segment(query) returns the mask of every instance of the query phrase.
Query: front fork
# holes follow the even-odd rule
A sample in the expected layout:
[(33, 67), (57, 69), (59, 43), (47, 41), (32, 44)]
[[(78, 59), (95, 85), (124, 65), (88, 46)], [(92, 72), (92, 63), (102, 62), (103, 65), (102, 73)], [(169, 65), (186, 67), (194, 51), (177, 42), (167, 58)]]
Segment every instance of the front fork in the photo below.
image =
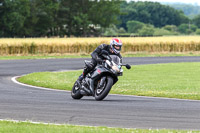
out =
[[(84, 91), (87, 92), (87, 95), (93, 95), (94, 97), (95, 93), (94, 80), (90, 79), (89, 82), (91, 83), (89, 85), (90, 89), (85, 88), (85, 86), (83, 85), (79, 84)], [(106, 76), (105, 76), (103, 77), (102, 77), (99, 83), (98, 85), (97, 83), (98, 87), (97, 85), (96, 89), (100, 89), (101, 92), (103, 90), (101, 89), (104, 85), (106, 78)]]
[(106, 79), (105, 75), (104, 77), (101, 78), (98, 88), (104, 87), (103, 86)]
[(104, 90), (106, 77), (102, 77), (98, 84), (97, 89), (96, 87), (97, 91), (96, 89), (97, 96), (99, 94)]
[(94, 85), (94, 80), (90, 79), (90, 90), (92, 91), (92, 95), (95, 96), (95, 88), (97, 89), (101, 89), (99, 88), (103, 87), (104, 83), (106, 79), (105, 75), (104, 77), (102, 77), (99, 84), (96, 84), (99, 86), (95, 87)]

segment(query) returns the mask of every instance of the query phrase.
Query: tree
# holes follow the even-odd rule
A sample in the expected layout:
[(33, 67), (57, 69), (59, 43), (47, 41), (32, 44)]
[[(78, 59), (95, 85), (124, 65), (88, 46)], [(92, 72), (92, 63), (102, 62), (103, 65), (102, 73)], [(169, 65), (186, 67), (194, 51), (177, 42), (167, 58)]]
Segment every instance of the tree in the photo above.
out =
[(167, 25), (163, 27), (163, 29), (173, 32), (177, 32), (177, 30), (178, 30), (176, 25)]
[(98, 33), (100, 31), (99, 28), (104, 28), (108, 27), (112, 24), (117, 24), (117, 17), (120, 12), (120, 0), (59, 0), (0, 0), (0, 26), (1, 30), (0, 32), (0, 36), (11, 37), (29, 37), (52, 36), (66, 36), (64, 35), (71, 36), (88, 36), (91, 34)]
[(138, 32), (140, 36), (153, 36), (154, 34), (154, 29), (152, 28), (147, 27), (143, 27), (143, 28), (138, 31), (140, 32)]
[(197, 35), (200, 35), (200, 29), (197, 29), (196, 32)]
[[(3, 26), (3, 24), (1, 20), (2, 20), (3, 12), (3, 1), (5, 0), (0, 0), (0, 28), (4, 27)], [(3, 32), (4, 31), (0, 30), (0, 37), (3, 36)]]
[[(59, 26), (61, 30), (61, 34), (67, 34), (68, 36), (72, 35), (79, 36), (86, 36), (90, 34), (91, 30), (95, 31), (94, 27), (99, 26), (104, 28), (108, 27), (112, 24), (117, 22), (117, 16), (120, 12), (119, 6), (121, 1), (117, 0), (109, 0), (111, 1), (104, 0), (98, 1), (100, 0), (92, 0), (94, 1), (88, 0), (75, 0), (77, 1), (71, 0), (61, 0), (58, 16), (59, 16)], [(94, 25), (95, 26), (90, 26), (90, 25)]]
[(0, 22), (1, 35), (7, 37), (22, 36), (23, 34), (23, 29), (25, 21), (29, 15), (30, 13), (29, 0), (3, 0), (1, 3), (0, 13), (1, 15), (1, 24)]
[(196, 25), (190, 24), (181, 24), (178, 28), (179, 32), (180, 32), (184, 34), (189, 34), (193, 32), (195, 32), (198, 27)]
[(127, 25), (128, 31), (130, 33), (134, 33), (138, 32), (138, 30), (142, 29), (142, 28), (145, 24), (141, 22), (137, 21), (128, 21), (126, 25)]
[(193, 32), (194, 32), (199, 28), (197, 26), (193, 24), (189, 24), (189, 29)]
[(167, 5), (169, 5), (171, 7), (175, 8), (176, 10), (180, 10), (184, 12), (184, 14), (190, 18), (194, 18), (196, 15), (200, 14), (200, 7), (199, 9), (200, 6), (196, 5), (181, 3), (167, 3)]
[[(178, 11), (171, 7), (164, 5), (159, 4), (161, 3), (155, 2), (140, 2), (142, 1), (136, 2), (132, 1), (130, 2), (125, 4), (124, 2), (122, 7), (121, 5), (121, 11), (124, 13), (119, 17), (119, 21), (120, 19), (122, 23), (121, 24), (119, 27), (122, 27), (127, 28), (126, 25), (127, 22), (133, 20), (142, 22), (147, 24), (151, 24), (155, 26), (156, 27), (162, 27), (166, 25), (175, 25), (177, 26), (183, 23), (185, 23), (189, 22), (189, 20), (184, 14), (182, 11)], [(127, 6), (124, 6), (125, 5)]]
[(145, 26), (141, 29), (138, 31), (139, 35), (142, 36), (153, 36), (154, 34), (154, 27), (152, 25), (149, 25)]
[[(119, 32), (119, 31), (115, 25), (113, 23), (112, 26), (111, 24), (109, 28), (105, 28), (104, 36), (117, 36)], [(123, 29), (120, 30), (123, 32)]]
[(88, 31), (88, 27), (91, 22), (89, 19), (88, 12), (91, 6), (91, 2), (88, 0), (75, 0), (77, 1), (71, 0), (61, 0), (59, 7), (58, 16), (58, 23), (61, 30), (60, 33), (61, 36), (66, 34), (69, 36), (73, 35), (77, 36), (86, 35)]
[(40, 36), (44, 36), (48, 35), (50, 36), (57, 35), (56, 31), (57, 23), (57, 18), (58, 4), (57, 0), (31, 0), (29, 4), (30, 4), (31, 9), (31, 13), (29, 17), (26, 21), (24, 31), (25, 32), (27, 36), (36, 36), (36, 37)]
[(189, 25), (187, 24), (180, 24), (182, 25), (178, 26), (178, 31), (184, 34), (188, 34), (189, 31), (190, 33), (189, 29)]
[(178, 35), (178, 33), (176, 32), (170, 31), (163, 28), (155, 28), (154, 32), (154, 36), (158, 36), (169, 35)]
[(193, 20), (194, 24), (199, 28), (200, 28), (200, 14), (196, 16)]
[(121, 27), (118, 31), (118, 33), (126, 33), (126, 30), (125, 29)]
[(121, 4), (120, 0), (93, 0), (95, 1), (91, 1), (91, 8), (89, 10), (89, 20), (91, 20), (93, 24), (98, 25), (99, 25), (104, 28), (109, 27), (111, 23), (112, 24), (116, 24), (118, 23), (118, 19), (117, 18), (120, 13), (120, 2)]

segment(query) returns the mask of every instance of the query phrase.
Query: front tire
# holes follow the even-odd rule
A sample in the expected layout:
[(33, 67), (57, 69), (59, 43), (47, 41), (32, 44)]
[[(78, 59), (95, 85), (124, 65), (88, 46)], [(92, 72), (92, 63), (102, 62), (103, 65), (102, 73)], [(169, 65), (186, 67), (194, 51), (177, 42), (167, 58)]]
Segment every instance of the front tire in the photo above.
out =
[[(95, 90), (95, 98), (97, 101), (101, 101), (102, 100), (107, 96), (111, 89), (113, 85), (113, 78), (109, 76), (107, 76), (105, 82), (105, 84), (102, 91), (100, 92), (97, 87)], [(98, 85), (97, 86), (98, 88)]]
[(77, 80), (72, 88), (71, 95), (73, 99), (80, 99), (84, 96), (82, 95), (81, 95), (79, 86), (77, 82)]

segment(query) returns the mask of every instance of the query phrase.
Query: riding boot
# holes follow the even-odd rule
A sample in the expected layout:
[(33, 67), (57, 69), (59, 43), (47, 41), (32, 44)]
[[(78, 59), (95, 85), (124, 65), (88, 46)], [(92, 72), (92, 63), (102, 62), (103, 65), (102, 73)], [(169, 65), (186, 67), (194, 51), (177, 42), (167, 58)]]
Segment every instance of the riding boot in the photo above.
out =
[(81, 84), (82, 81), (91, 70), (95, 67), (97, 63), (96, 64), (95, 60), (91, 60), (93, 61), (89, 64), (87, 65), (89, 66), (86, 65), (83, 70), (83, 74), (80, 75), (78, 79)]
[(83, 74), (81, 74), (78, 79), (79, 82), (81, 83), (84, 78)]
[(87, 68), (84, 68), (83, 72), (79, 77), (78, 79), (81, 84), (82, 81), (86, 76), (89, 72)]

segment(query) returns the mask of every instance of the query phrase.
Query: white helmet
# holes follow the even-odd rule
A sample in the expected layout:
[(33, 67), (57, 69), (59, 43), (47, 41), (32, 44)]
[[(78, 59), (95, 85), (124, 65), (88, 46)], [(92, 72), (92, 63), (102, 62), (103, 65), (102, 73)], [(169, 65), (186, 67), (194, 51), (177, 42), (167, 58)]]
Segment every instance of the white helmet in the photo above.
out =
[[(113, 38), (110, 43), (110, 45), (112, 50), (115, 54), (119, 54), (121, 50), (122, 44), (121, 40), (117, 38)], [(117, 46), (115, 47), (115, 46)], [(116, 48), (117, 47), (117, 48)]]

